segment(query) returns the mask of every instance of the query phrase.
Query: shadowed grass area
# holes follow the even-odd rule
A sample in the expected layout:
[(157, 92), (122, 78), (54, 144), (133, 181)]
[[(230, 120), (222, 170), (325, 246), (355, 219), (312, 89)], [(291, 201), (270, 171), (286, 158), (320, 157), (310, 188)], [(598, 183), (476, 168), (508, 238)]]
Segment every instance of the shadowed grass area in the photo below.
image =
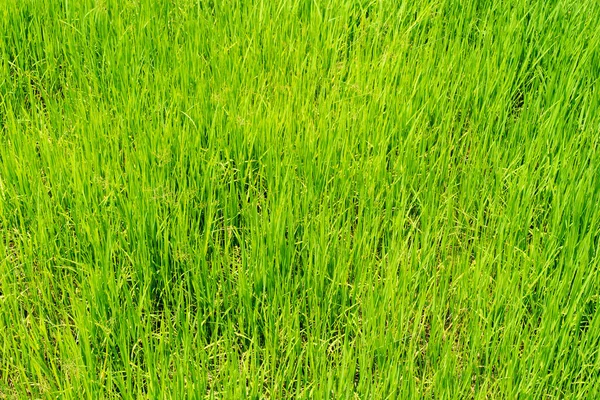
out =
[(22, 398), (397, 399), (600, 398), (600, 88), (600, 3), (591, 0), (495, 1), (237, 0), (4, 0), (0, 17), (0, 398)]

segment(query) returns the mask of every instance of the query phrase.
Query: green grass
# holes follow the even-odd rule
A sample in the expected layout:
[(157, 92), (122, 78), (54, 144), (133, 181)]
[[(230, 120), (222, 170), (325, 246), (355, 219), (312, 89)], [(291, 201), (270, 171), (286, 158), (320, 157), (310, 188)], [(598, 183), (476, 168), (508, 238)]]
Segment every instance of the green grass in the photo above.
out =
[(0, 399), (24, 398), (397, 399), (550, 399), (596, 399), (600, 397), (600, 7), (598, 0), (433, 1), (341, 0), (2, 0), (0, 17)]

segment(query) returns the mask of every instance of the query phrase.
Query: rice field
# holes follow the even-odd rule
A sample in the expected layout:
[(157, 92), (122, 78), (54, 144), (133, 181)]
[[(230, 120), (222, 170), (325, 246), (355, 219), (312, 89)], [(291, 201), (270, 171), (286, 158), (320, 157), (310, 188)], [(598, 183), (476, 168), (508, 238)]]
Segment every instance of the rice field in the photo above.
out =
[(595, 0), (394, 0), (2, 0), (0, 10), (0, 399), (600, 399), (600, 3)]

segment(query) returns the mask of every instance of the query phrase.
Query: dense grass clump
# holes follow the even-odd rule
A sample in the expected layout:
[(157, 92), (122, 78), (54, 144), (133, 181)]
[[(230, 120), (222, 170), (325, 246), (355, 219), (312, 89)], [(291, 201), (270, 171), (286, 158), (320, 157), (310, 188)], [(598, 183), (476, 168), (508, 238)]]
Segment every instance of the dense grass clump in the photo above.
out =
[(600, 3), (596, 0), (516, 0), (512, 2), (440, 0), (286, 0), (3, 0), (0, 18), (0, 398), (125, 398), (304, 399), (600, 398)]

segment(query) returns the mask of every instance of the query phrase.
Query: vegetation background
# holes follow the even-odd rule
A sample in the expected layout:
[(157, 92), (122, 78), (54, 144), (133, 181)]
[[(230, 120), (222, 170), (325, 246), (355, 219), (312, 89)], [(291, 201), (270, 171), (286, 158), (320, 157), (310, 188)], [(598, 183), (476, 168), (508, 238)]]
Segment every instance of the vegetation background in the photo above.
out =
[(596, 0), (466, 0), (280, 0), (1, 0), (0, 23), (0, 398), (227, 398), (441, 399), (552, 398), (600, 398), (600, 205), (600, 3)]

